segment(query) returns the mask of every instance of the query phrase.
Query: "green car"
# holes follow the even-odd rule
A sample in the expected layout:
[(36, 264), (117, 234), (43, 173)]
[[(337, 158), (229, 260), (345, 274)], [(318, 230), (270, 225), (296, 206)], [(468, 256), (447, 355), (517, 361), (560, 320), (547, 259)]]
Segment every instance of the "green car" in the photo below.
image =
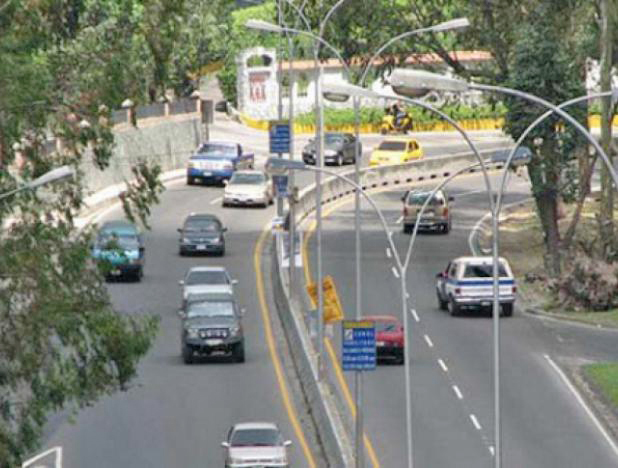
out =
[(143, 275), (145, 252), (142, 234), (133, 223), (123, 220), (106, 221), (99, 229), (92, 252), (95, 261), (103, 263), (107, 279), (118, 278), (131, 278), (139, 282)]

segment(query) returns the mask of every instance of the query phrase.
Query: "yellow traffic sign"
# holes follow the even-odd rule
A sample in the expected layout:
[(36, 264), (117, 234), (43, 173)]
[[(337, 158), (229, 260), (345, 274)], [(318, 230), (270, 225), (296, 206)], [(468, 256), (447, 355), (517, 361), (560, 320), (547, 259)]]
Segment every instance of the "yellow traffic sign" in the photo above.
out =
[[(335, 285), (333, 278), (330, 275), (323, 278), (324, 323), (334, 323), (342, 320), (344, 316), (342, 307)], [(317, 287), (315, 283), (311, 283), (307, 285), (307, 291), (312, 301), (313, 307), (316, 308), (318, 303), (317, 291)]]

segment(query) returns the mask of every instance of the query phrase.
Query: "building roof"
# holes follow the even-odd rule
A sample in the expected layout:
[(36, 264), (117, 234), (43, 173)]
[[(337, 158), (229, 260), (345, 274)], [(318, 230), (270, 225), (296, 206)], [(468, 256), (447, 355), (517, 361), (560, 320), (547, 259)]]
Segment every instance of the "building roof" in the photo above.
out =
[[(449, 53), (452, 58), (464, 63), (469, 62), (483, 62), (492, 60), (491, 53), (484, 51), (453, 51)], [(420, 64), (435, 64), (442, 63), (443, 59), (437, 54), (433, 53), (427, 53), (425, 54), (412, 54), (406, 59), (405, 64), (409, 65)], [(298, 70), (309, 70), (314, 68), (314, 59), (308, 60), (297, 60), (292, 62), (293, 69)], [(321, 62), (322, 68), (341, 68), (342, 66), (338, 59), (332, 58)], [(373, 61), (373, 67), (384, 63), (384, 58), (378, 58)], [(283, 68), (286, 69), (290, 66), (290, 61), (283, 61)], [(355, 59), (351, 62), (355, 65), (359, 61)]]

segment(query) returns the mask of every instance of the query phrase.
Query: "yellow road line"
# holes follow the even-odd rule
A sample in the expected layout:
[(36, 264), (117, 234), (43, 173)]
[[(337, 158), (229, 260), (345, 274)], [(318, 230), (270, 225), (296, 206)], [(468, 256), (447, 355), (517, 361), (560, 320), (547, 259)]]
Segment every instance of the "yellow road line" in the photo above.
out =
[[(338, 382), (341, 388), (345, 399), (353, 418), (357, 417), (355, 404), (339, 363), (338, 359), (330, 339), (326, 337), (324, 341), (329, 356)], [(308, 248), (308, 243), (317, 225), (316, 221), (312, 221), (307, 230), (307, 233), (304, 238), (302, 253), (303, 255), (303, 265), (306, 284), (311, 283), (311, 272), (309, 263)], [(374, 468), (380, 468), (380, 464), (372, 443), (366, 433), (364, 435), (364, 444), (372, 464)], [(324, 218), (349, 201), (343, 200), (323, 212)]]
[(254, 252), (254, 267), (256, 275), (256, 283), (265, 335), (280, 391), (287, 414), (296, 435), (300, 443), (305, 457), (308, 464), (311, 468), (316, 468), (315, 458), (306, 440), (288, 390), (281, 364), (279, 356), (277, 352), (270, 322), (270, 316), (265, 294), (265, 290), (260, 261), (264, 243), (266, 238), (269, 233), (269, 227), (265, 227), (260, 236), (256, 244)]

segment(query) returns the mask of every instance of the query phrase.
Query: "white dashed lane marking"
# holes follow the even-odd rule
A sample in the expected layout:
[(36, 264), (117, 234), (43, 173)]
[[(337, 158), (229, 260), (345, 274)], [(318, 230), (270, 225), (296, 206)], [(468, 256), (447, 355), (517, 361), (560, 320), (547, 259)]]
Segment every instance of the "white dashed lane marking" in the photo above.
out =
[(453, 385), (452, 388), (459, 400), (462, 400), (463, 398), (463, 396), (460, 390), (457, 385)]
[(393, 265), (392, 270), (393, 275), (397, 278), (400, 278), (399, 272), (397, 270)]
[(481, 430), (481, 426), (478, 421), (475, 415), (474, 414), (470, 414), (470, 418), (473, 424), (477, 430)]
[(433, 348), (433, 343), (429, 336), (425, 334), (424, 337), (425, 340), (427, 344), (430, 348)]
[(222, 201), (222, 197), (219, 197), (214, 199), (209, 203), (212, 205), (214, 205), (220, 203)]
[(444, 372), (448, 372), (448, 368), (442, 359), (438, 359), (438, 362), (440, 366)]
[(416, 311), (415, 309), (411, 309), (410, 311), (413, 316), (415, 321), (418, 322), (420, 321), (419, 316), (418, 316)]

